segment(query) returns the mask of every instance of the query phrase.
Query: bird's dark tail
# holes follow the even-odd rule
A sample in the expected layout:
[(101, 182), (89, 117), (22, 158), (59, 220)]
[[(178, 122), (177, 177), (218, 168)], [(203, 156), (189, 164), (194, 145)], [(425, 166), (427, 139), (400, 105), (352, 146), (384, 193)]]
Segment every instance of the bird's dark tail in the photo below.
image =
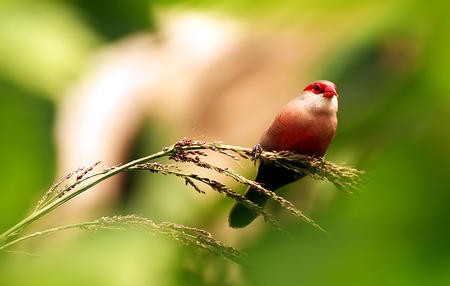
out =
[[(265, 163), (261, 162), (258, 170), (258, 174), (255, 181), (261, 184), (266, 189), (273, 191), (286, 184), (290, 183), (299, 179), (302, 175)], [(258, 214), (244, 205), (236, 202), (231, 211), (229, 217), (229, 225), (234, 228), (243, 228), (252, 222), (258, 215)], [(256, 189), (249, 187), (245, 194), (246, 198), (260, 206), (263, 207), (267, 201), (268, 197)]]
[[(246, 226), (252, 222), (258, 215), (257, 213), (243, 205), (239, 203), (236, 203), (231, 210), (229, 217), (229, 225), (234, 228), (242, 228)], [(257, 190), (249, 187), (246, 192), (245, 195), (246, 198), (260, 206), (264, 206), (267, 201), (268, 197)]]

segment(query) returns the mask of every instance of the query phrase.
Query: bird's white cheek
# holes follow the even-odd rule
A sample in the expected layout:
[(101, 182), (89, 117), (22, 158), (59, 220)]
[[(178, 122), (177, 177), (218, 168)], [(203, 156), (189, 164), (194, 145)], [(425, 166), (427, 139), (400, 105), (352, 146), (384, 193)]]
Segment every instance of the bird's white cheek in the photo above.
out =
[(336, 96), (333, 96), (332, 101), (332, 107), (337, 113), (338, 109), (338, 100)]
[(296, 102), (301, 105), (302, 108), (306, 110), (322, 112), (326, 111), (337, 112), (337, 108), (338, 104), (337, 101), (337, 97), (333, 96), (332, 98), (326, 98), (320, 95), (318, 95), (308, 91), (305, 91), (300, 95), (298, 99), (296, 99)]
[(326, 111), (337, 112), (338, 106), (338, 102), (336, 97), (334, 96), (331, 98), (321, 97), (319, 101), (317, 106), (317, 110), (324, 111)]

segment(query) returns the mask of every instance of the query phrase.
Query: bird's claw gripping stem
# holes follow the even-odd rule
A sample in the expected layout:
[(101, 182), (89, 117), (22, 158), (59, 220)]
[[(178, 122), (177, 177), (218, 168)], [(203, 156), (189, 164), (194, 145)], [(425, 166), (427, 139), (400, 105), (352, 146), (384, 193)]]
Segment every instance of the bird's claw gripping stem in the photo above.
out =
[(323, 167), (325, 164), (325, 160), (323, 156), (321, 157), (320, 158), (322, 165)]
[(320, 161), (323, 167), (325, 165), (325, 161), (324, 156), (317, 156), (313, 155), (311, 156), (314, 160), (315, 159), (321, 160)]
[(260, 157), (260, 156), (263, 151), (263, 149), (260, 144), (256, 144), (256, 146), (255, 144), (252, 150), (252, 159), (254, 162), (255, 165), (256, 163), (256, 162)]

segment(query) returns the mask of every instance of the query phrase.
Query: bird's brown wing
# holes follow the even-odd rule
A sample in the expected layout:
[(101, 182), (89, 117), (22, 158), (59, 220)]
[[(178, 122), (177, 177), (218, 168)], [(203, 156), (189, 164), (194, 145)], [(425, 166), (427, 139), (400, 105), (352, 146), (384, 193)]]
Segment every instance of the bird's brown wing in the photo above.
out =
[(286, 134), (293, 128), (292, 113), (285, 110), (282, 110), (274, 119), (267, 130), (266, 130), (261, 137), (260, 142), (261, 147), (265, 150), (272, 151), (278, 151), (285, 150), (282, 145), (279, 139), (286, 136)]

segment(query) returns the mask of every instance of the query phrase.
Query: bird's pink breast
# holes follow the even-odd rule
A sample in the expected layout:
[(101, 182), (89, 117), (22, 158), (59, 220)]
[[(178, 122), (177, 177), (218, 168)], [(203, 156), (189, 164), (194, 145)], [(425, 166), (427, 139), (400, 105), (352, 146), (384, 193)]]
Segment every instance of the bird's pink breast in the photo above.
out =
[(312, 114), (308, 112), (291, 112), (286, 110), (278, 115), (270, 127), (266, 131), (261, 139), (261, 144), (264, 149), (281, 151), (282, 150), (292, 151), (307, 155), (311, 155), (320, 157), (324, 155), (327, 149), (334, 137), (337, 122), (335, 114)]

